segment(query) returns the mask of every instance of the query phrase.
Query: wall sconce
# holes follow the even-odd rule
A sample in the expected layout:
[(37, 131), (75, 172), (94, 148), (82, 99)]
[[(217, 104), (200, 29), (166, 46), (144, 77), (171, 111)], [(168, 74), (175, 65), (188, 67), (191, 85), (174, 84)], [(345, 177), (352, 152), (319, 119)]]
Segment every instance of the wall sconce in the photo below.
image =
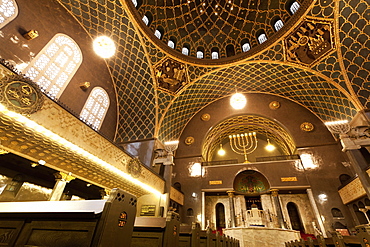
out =
[(275, 146), (271, 144), (269, 139), (267, 139), (268, 144), (265, 146), (265, 149), (270, 152), (276, 149), (276, 147)]
[(39, 36), (38, 31), (34, 30), (31, 30), (26, 33), (22, 35), (25, 39), (30, 40), (32, 40), (38, 37)]
[(85, 91), (86, 90), (90, 87), (90, 82), (82, 82), (84, 83), (80, 84), (80, 88)]
[(226, 152), (225, 151), (222, 146), (222, 144), (220, 144), (220, 147), (217, 153), (219, 154), (217, 155), (224, 156)]

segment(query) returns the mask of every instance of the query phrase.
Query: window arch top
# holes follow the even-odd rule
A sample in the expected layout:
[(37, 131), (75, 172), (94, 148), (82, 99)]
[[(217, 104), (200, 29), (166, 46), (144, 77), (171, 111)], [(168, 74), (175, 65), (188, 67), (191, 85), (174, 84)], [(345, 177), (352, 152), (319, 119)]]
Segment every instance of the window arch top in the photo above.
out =
[(198, 59), (202, 59), (204, 56), (203, 51), (197, 51), (197, 57)]
[(281, 19), (277, 20), (274, 24), (274, 27), (276, 31), (279, 31), (284, 25)]
[(16, 0), (0, 0), (0, 29), (6, 25), (14, 19), (18, 14), (18, 7), (15, 1)]
[(82, 62), (82, 53), (76, 42), (68, 36), (64, 34), (56, 34), (49, 42), (37, 55), (25, 69), (23, 73), (38, 84), (43, 92), (44, 92), (52, 98), (58, 98), (62, 93)]
[(109, 97), (107, 93), (103, 88), (99, 87), (95, 87), (91, 92), (82, 110), (80, 115), (80, 119), (85, 122), (89, 125), (92, 126), (93, 129), (98, 130), (101, 126), (102, 123), (104, 119), (110, 104)]
[(189, 55), (189, 49), (187, 47), (183, 47), (182, 50), (182, 54), (187, 55)]
[(300, 7), (300, 4), (296, 1), (295, 1), (291, 4), (290, 9), (291, 13), (293, 14), (297, 12)]
[(145, 14), (142, 19), (146, 26), (147, 25), (148, 27), (149, 23), (149, 19)]
[(250, 44), (247, 42), (243, 44), (242, 47), (242, 51), (245, 52), (249, 51), (251, 48)]
[(267, 37), (265, 33), (261, 33), (258, 37), (258, 40), (260, 44), (261, 44), (266, 41), (267, 41)]

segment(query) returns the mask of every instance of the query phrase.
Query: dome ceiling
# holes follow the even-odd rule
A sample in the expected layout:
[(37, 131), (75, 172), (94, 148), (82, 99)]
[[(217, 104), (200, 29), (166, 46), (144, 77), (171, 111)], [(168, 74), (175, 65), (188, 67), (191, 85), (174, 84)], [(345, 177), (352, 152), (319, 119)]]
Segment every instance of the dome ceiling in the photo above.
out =
[[(320, 0), (313, 3), (311, 0), (299, 1), (300, 9), (292, 16), (286, 9), (287, 1), (280, 1), (277, 10), (272, 7), (270, 1), (266, 1), (268, 10), (262, 10), (262, 1), (255, 2), (259, 7), (258, 11), (251, 7), (252, 2), (246, 7), (239, 1), (232, 1), (242, 9), (266, 13), (266, 20), (256, 22), (250, 32), (230, 38), (234, 43), (237, 55), (226, 58), (221, 57), (226, 51), (227, 42), (218, 42), (216, 35), (212, 40), (220, 49), (221, 59), (196, 59), (194, 47), (203, 46), (208, 49), (214, 47), (211, 42), (204, 43), (206, 39), (192, 39), (191, 34), (181, 37), (179, 30), (188, 24), (185, 16), (200, 10), (196, 8), (188, 8), (184, 6), (200, 6), (202, 2), (178, 2), (171, 0), (165, 2), (142, 0), (137, 10), (131, 0), (57, 0), (76, 18), (92, 37), (103, 35), (111, 36), (117, 45), (116, 57), (107, 60), (117, 92), (118, 110), (117, 130), (115, 139), (116, 143), (154, 138), (165, 141), (178, 138), (189, 120), (204, 107), (235, 92), (235, 85), (243, 93), (266, 93), (289, 99), (305, 107), (324, 121), (331, 121), (341, 119), (352, 119), (356, 112), (370, 108), (369, 81), (370, 77), (369, 60), (370, 53), (368, 23), (370, 10), (365, 0), (353, 1)], [(163, 91), (159, 86), (156, 68), (166, 60), (178, 62), (183, 67), (187, 77), (186, 84), (179, 90), (172, 92)], [(232, 29), (242, 32), (244, 25), (238, 27), (236, 15), (222, 7), (228, 17), (220, 17), (212, 23), (212, 16), (206, 15), (212, 26), (206, 33), (210, 35), (212, 28), (219, 28), (219, 35), (225, 35), (221, 28), (230, 25), (233, 15), (235, 19)], [(328, 48), (312, 58), (307, 45), (297, 42), (302, 34), (312, 38), (320, 37), (325, 39), (324, 45), (329, 44)], [(284, 21), (284, 27), (276, 33), (270, 23), (276, 15)], [(260, 28), (265, 30), (268, 40), (262, 44), (258, 45), (255, 35)], [(247, 52), (241, 52), (240, 41), (245, 38), (250, 39), (252, 49)], [(182, 42), (192, 42), (190, 57), (181, 54)], [(153, 21), (147, 28), (142, 20), (143, 14), (152, 12)], [(168, 47), (167, 43), (172, 33), (176, 38), (176, 51)], [(153, 35), (158, 25), (164, 28), (161, 41)], [(329, 29), (319, 32), (319, 23), (325, 24)], [(201, 18), (198, 12), (197, 16), (193, 17), (189, 23), (196, 24), (194, 21)], [(182, 26), (176, 24), (177, 19), (184, 21)], [(205, 20), (199, 27), (208, 27)], [(169, 10), (175, 13), (174, 17), (169, 17)], [(175, 12), (176, 7), (183, 8), (179, 13)], [(177, 28), (168, 28), (172, 22)], [(200, 34), (198, 28), (191, 33)], [(206, 58), (210, 56), (210, 51), (206, 50)], [(336, 15), (340, 21), (334, 23)], [(238, 59), (238, 63), (228, 63)], [(327, 38), (324, 33), (331, 33)], [(219, 19), (223, 24), (218, 25)]]
[[(244, 57), (252, 53), (264, 42), (271, 43), (282, 35), (287, 28), (274, 26), (277, 21), (282, 25), (289, 26), (298, 20), (299, 14), (293, 15), (290, 8), (294, 1), (290, 0), (269, 1), (255, 0), (137, 0), (137, 3), (132, 3), (136, 6), (137, 12), (132, 8), (135, 13), (139, 23), (154, 41), (158, 43), (158, 38), (153, 35), (157, 29), (161, 34), (162, 47), (165, 47), (171, 53), (177, 53), (176, 56), (184, 56), (181, 54), (183, 46), (188, 48), (190, 59), (197, 56), (197, 51), (203, 51), (203, 60), (213, 58), (211, 52), (217, 52), (219, 59), (210, 60), (208, 63), (235, 60), (236, 57)], [(310, 1), (306, 0), (304, 4), (296, 2), (299, 12), (303, 12)], [(259, 41), (257, 37), (264, 34), (267, 39), (266, 41)], [(167, 45), (169, 41), (174, 43), (174, 48), (175, 52)], [(147, 28), (142, 18), (148, 18)], [(242, 44), (247, 44), (243, 52)], [(251, 52), (244, 52), (249, 49), (251, 49)]]

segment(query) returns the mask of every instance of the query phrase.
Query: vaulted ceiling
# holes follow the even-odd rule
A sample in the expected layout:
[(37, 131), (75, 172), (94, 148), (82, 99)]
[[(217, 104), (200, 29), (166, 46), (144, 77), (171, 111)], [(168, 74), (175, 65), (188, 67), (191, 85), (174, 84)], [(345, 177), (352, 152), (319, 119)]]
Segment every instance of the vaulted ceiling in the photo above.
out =
[[(238, 92), (257, 92), (277, 95), (291, 100), (305, 107), (318, 116), (323, 121), (346, 119), (350, 120), (359, 111), (370, 108), (370, 58), (370, 9), (366, 0), (320, 0), (313, 2), (309, 0), (299, 1), (301, 7), (293, 16), (287, 9), (289, 2), (285, 1), (197, 0), (142, 0), (136, 9), (131, 0), (58, 0), (81, 24), (93, 38), (100, 35), (111, 36), (117, 45), (117, 52), (115, 56), (107, 60), (116, 88), (118, 104), (118, 123), (115, 141), (121, 142), (155, 138), (165, 141), (178, 138), (189, 119), (204, 107), (218, 99), (230, 96), (237, 87)], [(276, 32), (272, 25), (278, 17), (283, 21), (284, 27)], [(260, 45), (256, 37), (262, 29), (265, 33), (268, 39)], [(140, 19), (148, 12), (151, 16), (152, 20), (148, 27)], [(204, 50), (205, 59), (196, 59), (196, 52), (200, 46)], [(250, 44), (252, 49), (242, 53), (241, 46), (246, 39)], [(181, 54), (182, 46), (187, 46), (190, 50), (189, 57)], [(175, 49), (168, 47), (167, 43), (170, 38), (176, 42)], [(210, 59), (213, 50), (219, 51), (219, 59)], [(160, 40), (153, 34), (158, 28), (163, 34)], [(235, 55), (227, 52), (227, 45), (233, 46)]]

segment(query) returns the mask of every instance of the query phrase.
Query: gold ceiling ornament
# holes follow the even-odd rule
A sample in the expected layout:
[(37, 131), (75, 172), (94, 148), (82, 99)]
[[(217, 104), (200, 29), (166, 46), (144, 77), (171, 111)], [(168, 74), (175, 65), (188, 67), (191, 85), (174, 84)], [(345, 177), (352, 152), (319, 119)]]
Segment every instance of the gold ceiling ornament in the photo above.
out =
[(31, 114), (41, 109), (44, 100), (44, 96), (39, 88), (35, 83), (30, 80), (19, 75), (13, 74), (6, 74), (0, 81), (0, 103), (6, 106), (10, 110), (22, 114)]
[(300, 129), (303, 131), (310, 132), (314, 130), (314, 126), (313, 124), (308, 122), (305, 122), (300, 125)]
[(331, 51), (335, 49), (333, 30), (333, 23), (330, 21), (319, 20), (313, 19), (308, 19), (305, 21), (293, 31), (291, 35), (285, 40), (286, 52), (286, 56), (288, 61), (300, 63), (306, 65), (311, 65), (327, 54)]
[(271, 103), (270, 101), (269, 108), (273, 110), (279, 109), (281, 105), (280, 102), (276, 101), (272, 101)]
[(204, 114), (202, 114), (201, 119), (203, 121), (209, 121), (211, 117), (210, 114), (206, 113)]
[(169, 58), (165, 58), (165, 59), (158, 63), (155, 67), (157, 84), (158, 88), (166, 92), (173, 94), (177, 94), (189, 81), (187, 76), (186, 65), (184, 64)]
[(0, 148), (0, 155), (8, 154), (9, 152), (5, 150)]
[(195, 140), (194, 137), (190, 136), (188, 136), (185, 140), (185, 144), (188, 145), (189, 145), (193, 144)]

